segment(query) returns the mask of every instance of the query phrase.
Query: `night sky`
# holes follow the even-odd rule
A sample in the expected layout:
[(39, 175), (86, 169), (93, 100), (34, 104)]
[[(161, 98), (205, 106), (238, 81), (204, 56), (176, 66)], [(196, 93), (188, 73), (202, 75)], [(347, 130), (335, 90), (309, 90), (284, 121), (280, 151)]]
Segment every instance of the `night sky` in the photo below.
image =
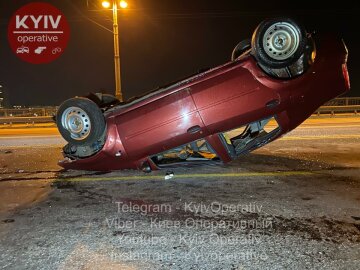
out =
[[(349, 49), (349, 60), (348, 65), (352, 88), (349, 96), (360, 96), (360, 54), (359, 21), (360, 13), (351, 2), (340, 1), (335, 4), (322, 5), (300, 1), (261, 1), (159, 0), (128, 0), (129, 9), (119, 12), (122, 79), (123, 93), (126, 99), (192, 74), (204, 68), (217, 66), (229, 60), (233, 47), (241, 40), (250, 37), (257, 24), (263, 19), (276, 16), (291, 16), (298, 19), (310, 30), (321, 32), (335, 32), (343, 37)], [(112, 30), (111, 11), (102, 10), (100, 0), (74, 0), (42, 1), (52, 3), (66, 15), (71, 28), (71, 34), (68, 46), (60, 58), (49, 64), (34, 65), (22, 61), (16, 57), (10, 49), (7, 39), (7, 25), (12, 14), (21, 6), (34, 1), (0, 0), (0, 83), (7, 91), (7, 102), (12, 105), (57, 105), (68, 98), (76, 95), (80, 96), (92, 91), (114, 93), (113, 35), (89, 20), (90, 19)]]

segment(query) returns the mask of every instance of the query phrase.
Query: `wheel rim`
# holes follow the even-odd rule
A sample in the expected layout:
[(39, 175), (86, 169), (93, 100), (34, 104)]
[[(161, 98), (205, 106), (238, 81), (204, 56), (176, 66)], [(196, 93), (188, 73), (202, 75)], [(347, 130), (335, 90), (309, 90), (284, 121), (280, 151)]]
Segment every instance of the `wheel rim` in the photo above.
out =
[(63, 113), (61, 118), (62, 126), (69, 131), (72, 139), (79, 140), (83, 140), (88, 137), (91, 130), (91, 122), (89, 117), (87, 113), (82, 109), (78, 107), (68, 107)]
[(263, 39), (263, 46), (267, 55), (276, 60), (284, 60), (290, 57), (295, 53), (299, 46), (300, 39), (300, 35), (296, 28), (292, 24), (285, 22), (278, 22), (270, 26), (265, 33)]

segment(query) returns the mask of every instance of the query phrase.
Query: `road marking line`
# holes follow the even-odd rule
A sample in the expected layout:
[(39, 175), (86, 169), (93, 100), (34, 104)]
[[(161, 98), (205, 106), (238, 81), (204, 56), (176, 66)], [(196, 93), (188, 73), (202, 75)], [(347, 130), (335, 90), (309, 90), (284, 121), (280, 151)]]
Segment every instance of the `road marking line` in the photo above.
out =
[(315, 140), (332, 139), (360, 139), (360, 135), (355, 135), (357, 134), (352, 135), (340, 134), (338, 135), (328, 135), (310, 136), (286, 136), (281, 138), (280, 140)]
[(312, 124), (307, 124), (303, 126), (299, 126), (295, 128), (298, 129), (316, 129), (333, 128), (347, 128), (360, 127), (360, 125), (329, 125), (330, 126), (323, 125), (315, 125), (317, 124), (311, 125)]
[(37, 134), (39, 135), (26, 135), (22, 136), (14, 135), (15, 136), (10, 135), (4, 136), (0, 135), (0, 140), (3, 139), (36, 139), (47, 138), (52, 139), (57, 138), (61, 138), (61, 136), (57, 135), (50, 134), (46, 135), (42, 134)]
[(5, 145), (0, 145), (0, 149), (21, 149), (34, 147), (39, 148), (45, 148), (54, 147), (58, 148), (59, 147), (61, 148), (65, 145), (63, 144), (50, 144), (46, 145), (42, 144), (32, 144), (30, 145), (11, 145), (7, 146)]
[[(244, 177), (262, 177), (285, 176), (300, 176), (313, 175), (315, 172), (297, 171), (283, 171), (279, 172), (255, 172), (233, 173), (227, 173), (223, 174), (219, 173), (199, 174), (178, 174), (173, 177), (178, 179), (182, 178), (204, 178), (223, 177), (227, 178)], [(85, 181), (105, 181), (128, 180), (164, 180), (164, 175), (139, 175), (137, 176), (123, 176), (101, 177), (82, 177), (66, 178), (55, 180), (58, 181), (80, 182)]]

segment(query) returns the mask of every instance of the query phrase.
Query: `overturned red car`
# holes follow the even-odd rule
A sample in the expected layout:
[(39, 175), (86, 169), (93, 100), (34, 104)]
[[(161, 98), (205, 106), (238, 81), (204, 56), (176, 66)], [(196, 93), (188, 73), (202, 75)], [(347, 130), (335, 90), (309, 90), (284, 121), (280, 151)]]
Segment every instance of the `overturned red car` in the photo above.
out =
[(264, 21), (256, 28), (251, 39), (240, 42), (233, 51), (231, 61), (224, 64), (126, 102), (120, 102), (110, 95), (94, 94), (87, 97), (78, 97), (67, 100), (60, 106), (56, 118), (58, 128), (61, 134), (68, 143), (63, 149), (65, 159), (58, 164), (67, 169), (76, 169), (106, 171), (122, 169), (141, 169), (147, 172), (155, 169), (182, 164), (210, 162), (228, 162), (276, 139), (298, 126), (325, 102), (347, 92), (350, 87), (349, 77), (346, 64), (348, 52), (342, 39), (329, 36), (321, 37), (309, 33), (297, 22), (289, 18), (278, 18)]

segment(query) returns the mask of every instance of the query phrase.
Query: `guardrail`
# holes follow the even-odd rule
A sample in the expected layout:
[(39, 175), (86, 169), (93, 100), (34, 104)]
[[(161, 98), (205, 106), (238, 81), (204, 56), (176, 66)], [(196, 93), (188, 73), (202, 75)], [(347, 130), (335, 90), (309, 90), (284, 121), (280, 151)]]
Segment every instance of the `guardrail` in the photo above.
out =
[(360, 97), (345, 97), (343, 98), (336, 98), (327, 102), (323, 105), (324, 107), (331, 106), (345, 106), (360, 105)]
[(341, 98), (336, 98), (327, 102), (317, 110), (316, 110), (315, 114), (317, 115), (326, 114), (336, 115), (337, 114), (345, 114), (343, 113), (353, 114), (357, 115), (360, 111), (360, 97), (345, 97)]
[(327, 114), (335, 115), (336, 114), (345, 114), (343, 113), (358, 115), (356, 114), (360, 113), (360, 105), (351, 105), (349, 106), (321, 106), (315, 113), (316, 115)]
[(0, 117), (35, 117), (50, 116), (55, 115), (58, 108), (58, 107), (36, 107), (32, 108), (14, 108), (10, 109), (0, 108)]
[(11, 125), (14, 124), (28, 124), (45, 123), (49, 123), (53, 122), (53, 117), (51, 116), (46, 116), (42, 117), (0, 117), (0, 124), (6, 125), (5, 124)]
[[(8, 109), (0, 108), (0, 125), (9, 124), (9, 125), (16, 124), (28, 124), (45, 123), (49, 123), (53, 122), (53, 115), (55, 115), (58, 107), (42, 107), (40, 108), (20, 108)], [(344, 114), (344, 113), (357, 115), (360, 111), (360, 97), (354, 97), (352, 98), (347, 97), (343, 98), (337, 98), (330, 101), (326, 103), (317, 110), (314, 114), (320, 116), (318, 115), (327, 114), (333, 115), (340, 114)]]

